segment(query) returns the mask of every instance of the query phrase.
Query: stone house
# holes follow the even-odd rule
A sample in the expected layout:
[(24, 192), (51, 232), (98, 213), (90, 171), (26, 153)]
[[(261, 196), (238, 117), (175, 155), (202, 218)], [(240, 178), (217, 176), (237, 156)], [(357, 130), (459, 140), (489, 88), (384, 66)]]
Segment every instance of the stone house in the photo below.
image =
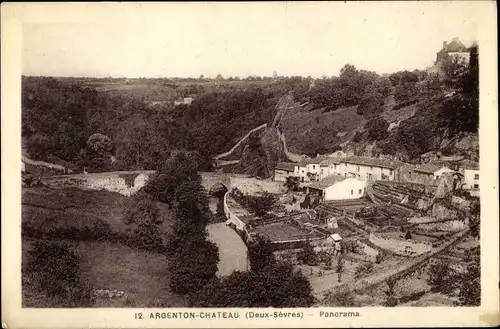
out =
[(322, 179), (328, 176), (338, 174), (336, 175), (340, 175), (340, 170), (339, 172), (340, 164), (340, 158), (338, 157), (328, 157), (328, 158), (320, 162), (320, 179)]
[(470, 59), (470, 51), (459, 39), (455, 37), (449, 44), (445, 41), (443, 42), (443, 46), (441, 50), (436, 54), (436, 64), (439, 65), (448, 57), (458, 58), (458, 60), (468, 64)]
[(297, 172), (296, 168), (298, 168), (297, 164), (288, 162), (283, 162), (278, 164), (275, 168), (274, 173), (274, 180), (277, 181), (285, 182), (287, 177), (295, 177)]
[(420, 165), (414, 168), (413, 173), (409, 174), (411, 182), (423, 184), (433, 186), (438, 186), (444, 174), (449, 173), (455, 173), (455, 171), (451, 169), (446, 166), (430, 163), (425, 163), (427, 164)]
[(378, 180), (384, 180), (395, 181), (396, 170), (405, 164), (397, 160), (366, 157), (356, 156), (352, 156), (340, 160), (339, 174), (342, 176), (347, 177), (351, 175), (362, 181), (372, 182)]

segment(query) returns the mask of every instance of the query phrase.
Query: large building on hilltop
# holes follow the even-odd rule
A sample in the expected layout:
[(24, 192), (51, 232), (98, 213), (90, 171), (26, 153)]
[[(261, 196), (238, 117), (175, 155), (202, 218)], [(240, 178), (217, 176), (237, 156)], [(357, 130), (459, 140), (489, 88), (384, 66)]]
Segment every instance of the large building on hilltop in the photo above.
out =
[(444, 74), (443, 65), (448, 57), (449, 58), (454, 59), (455, 57), (458, 61), (468, 65), (470, 58), (470, 52), (469, 48), (464, 45), (459, 39), (460, 38), (454, 37), (450, 43), (444, 40), (442, 49), (436, 53), (436, 60), (433, 66), (428, 69), (427, 72), (437, 74), (441, 76)]
[(443, 48), (437, 53), (436, 58), (436, 64), (440, 64), (448, 57), (457, 58), (467, 64), (469, 63), (470, 56), (470, 52), (468, 48), (457, 38), (453, 38), (449, 45), (445, 40), (443, 43)]

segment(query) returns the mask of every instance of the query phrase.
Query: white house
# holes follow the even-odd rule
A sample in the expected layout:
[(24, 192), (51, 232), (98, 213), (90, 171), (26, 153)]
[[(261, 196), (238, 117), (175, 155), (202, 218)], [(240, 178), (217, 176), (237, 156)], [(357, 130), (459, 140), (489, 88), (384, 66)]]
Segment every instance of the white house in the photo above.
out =
[(356, 156), (352, 156), (340, 160), (339, 175), (346, 177), (353, 176), (362, 181), (367, 181), (369, 182), (379, 180), (384, 180), (395, 181), (395, 171), (405, 163), (396, 160), (376, 158)]
[(340, 175), (340, 158), (338, 157), (330, 157), (320, 162), (320, 179), (322, 179), (328, 176), (338, 174), (336, 175)]
[(467, 160), (466, 160), (462, 162), (461, 167), (461, 171), (463, 175), (463, 189), (474, 190), (479, 190), (479, 163)]
[(308, 186), (308, 192), (312, 196), (320, 197), (321, 201), (339, 200), (354, 199), (361, 198), (364, 194), (366, 190), (366, 181), (362, 181), (351, 177), (344, 177), (337, 175), (331, 175), (323, 179)]

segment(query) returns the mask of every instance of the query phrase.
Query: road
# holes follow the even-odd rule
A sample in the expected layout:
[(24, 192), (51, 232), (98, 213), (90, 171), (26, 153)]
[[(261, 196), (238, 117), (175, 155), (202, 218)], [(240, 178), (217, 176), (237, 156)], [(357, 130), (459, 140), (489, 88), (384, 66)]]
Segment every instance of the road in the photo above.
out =
[(226, 276), (237, 270), (243, 271), (247, 270), (247, 248), (246, 246), (238, 234), (224, 223), (218, 223), (214, 224), (208, 224), (207, 229), (210, 240), (216, 243), (219, 249), (219, 254), (220, 260), (218, 266), (217, 276)]

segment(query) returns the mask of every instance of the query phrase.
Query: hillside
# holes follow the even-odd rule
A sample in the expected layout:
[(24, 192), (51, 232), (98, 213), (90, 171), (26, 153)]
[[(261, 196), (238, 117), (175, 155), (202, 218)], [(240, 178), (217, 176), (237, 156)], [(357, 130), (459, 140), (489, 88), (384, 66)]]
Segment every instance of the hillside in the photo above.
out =
[[(360, 71), (348, 65), (342, 70), (339, 78), (326, 79), (321, 80), (305, 94), (296, 95), (291, 92), (281, 98), (276, 107), (276, 115), (272, 126), (266, 129), (267, 141), (261, 135), (259, 143), (263, 146), (255, 149), (261, 151), (233, 153), (230, 160), (243, 159), (230, 170), (252, 172), (252, 166), (240, 164), (252, 163), (256, 166), (265, 167), (276, 162), (274, 159), (297, 161), (306, 156), (313, 157), (319, 154), (328, 154), (340, 149), (349, 154), (378, 157), (393, 157), (410, 162), (418, 162), (420, 155), (432, 151), (440, 151), (444, 155), (459, 155), (477, 162), (479, 154), (478, 133), (478, 66), (476, 49), (467, 68), (463, 64), (451, 63), (444, 78), (421, 71), (407, 71), (394, 73), (387, 78), (381, 78), (372, 72)], [(276, 143), (272, 146), (271, 140), (276, 140), (273, 128), (277, 128), (281, 143)], [(269, 154), (276, 155), (270, 160)]]

